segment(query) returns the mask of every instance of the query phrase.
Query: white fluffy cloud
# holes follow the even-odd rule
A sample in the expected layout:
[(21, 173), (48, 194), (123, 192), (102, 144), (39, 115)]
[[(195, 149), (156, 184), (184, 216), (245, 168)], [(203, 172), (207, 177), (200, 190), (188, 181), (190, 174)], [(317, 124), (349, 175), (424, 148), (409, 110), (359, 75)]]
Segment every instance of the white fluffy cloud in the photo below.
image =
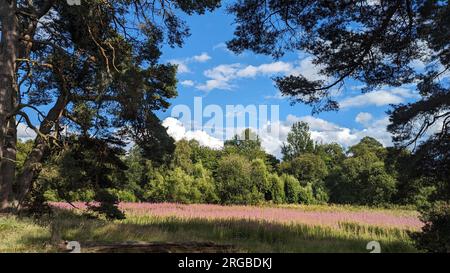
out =
[(417, 97), (417, 94), (413, 93), (410, 89), (404, 88), (395, 88), (388, 90), (378, 90), (355, 96), (346, 98), (340, 101), (339, 104), (341, 108), (345, 108), (360, 107), (372, 105), (379, 106), (383, 106), (393, 104), (397, 104), (405, 102), (406, 99), (413, 98)]
[(35, 131), (30, 128), (25, 124), (23, 123), (19, 123), (17, 129), (17, 137), (22, 140), (24, 141), (28, 140), (33, 139), (37, 136), (36, 135)]
[(191, 71), (188, 66), (189, 63), (203, 63), (208, 61), (213, 58), (211, 58), (206, 52), (204, 52), (199, 55), (197, 55), (190, 57), (182, 59), (174, 59), (167, 61), (170, 63), (178, 66), (178, 70), (177, 72), (181, 74), (186, 73), (190, 73)]
[(215, 67), (204, 72), (204, 76), (208, 78), (208, 79), (205, 83), (197, 85), (197, 88), (204, 91), (210, 91), (214, 89), (229, 90), (235, 87), (233, 81), (238, 79), (249, 78), (254, 78), (258, 76), (270, 76), (278, 74), (289, 75), (297, 75), (301, 74), (313, 80), (326, 79), (324, 76), (319, 75), (319, 67), (313, 64), (311, 57), (307, 57), (293, 63), (280, 61), (258, 65), (259, 66), (249, 65), (245, 66), (239, 63), (229, 64), (223, 64)]
[(359, 112), (355, 118), (355, 121), (361, 124), (365, 125), (370, 121), (371, 121), (373, 117), (370, 113), (364, 112)]
[(174, 118), (170, 117), (163, 121), (162, 125), (167, 128), (167, 133), (177, 141), (184, 139), (189, 140), (193, 139), (199, 141), (200, 145), (208, 147), (215, 149), (219, 149), (223, 147), (223, 141), (213, 137), (207, 134), (206, 132), (198, 130), (194, 131), (186, 130), (185, 126), (178, 120)]
[(211, 59), (211, 58), (207, 53), (203, 52), (202, 54), (198, 55), (192, 57), (192, 61), (198, 62), (202, 63), (207, 61)]
[(191, 80), (185, 80), (180, 82), (181, 85), (190, 87), (195, 85), (195, 83)]
[[(257, 132), (261, 140), (261, 144), (265, 151), (278, 157), (281, 157), (281, 144), (285, 141), (293, 123), (300, 121), (307, 122), (310, 127), (311, 137), (316, 141), (320, 143), (338, 143), (344, 147), (348, 147), (357, 144), (364, 136), (370, 136), (375, 138), (386, 146), (392, 145), (391, 138), (391, 134), (385, 130), (390, 121), (387, 116), (378, 119), (368, 118), (366, 115), (364, 126), (362, 130), (341, 126), (323, 119), (311, 116), (305, 116), (299, 117), (292, 115), (288, 115), (284, 121), (280, 121), (270, 124), (271, 128), (276, 129), (280, 134), (274, 135), (267, 130), (268, 124), (261, 131), (251, 127), (253, 131)], [(210, 135), (204, 131), (197, 130), (195, 131), (188, 130), (181, 122), (174, 118), (168, 118), (164, 120), (163, 125), (167, 128), (168, 132), (175, 140), (188, 139), (196, 139), (201, 145), (217, 149), (223, 148), (224, 140)], [(226, 128), (225, 131), (231, 131), (238, 134), (246, 128)]]
[(175, 59), (167, 61), (173, 65), (177, 65), (178, 67), (177, 72), (180, 74), (186, 73), (190, 73), (191, 72), (187, 65), (187, 64), (184, 60), (179, 60)]

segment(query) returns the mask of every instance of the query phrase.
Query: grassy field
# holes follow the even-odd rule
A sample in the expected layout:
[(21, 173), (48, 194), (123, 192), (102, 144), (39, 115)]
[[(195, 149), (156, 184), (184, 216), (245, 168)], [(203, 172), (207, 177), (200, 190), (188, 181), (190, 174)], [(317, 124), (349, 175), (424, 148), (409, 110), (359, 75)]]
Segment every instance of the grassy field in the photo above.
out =
[[(407, 226), (416, 215), (414, 211), (397, 209), (383, 210), (360, 208), (318, 206), (312, 207), (298, 206), (280, 207), (226, 207), (202, 205), (181, 205), (169, 204), (144, 206), (140, 204), (125, 206), (127, 219), (118, 221), (106, 221), (98, 219), (89, 219), (71, 211), (60, 211), (51, 219), (44, 219), (37, 221), (27, 218), (18, 218), (14, 216), (0, 216), (0, 252), (53, 252), (62, 250), (49, 243), (56, 240), (79, 241), (84, 252), (95, 251), (95, 246), (100, 244), (137, 243), (173, 244), (178, 247), (162, 248), (162, 252), (199, 252), (212, 250), (196, 244), (205, 243), (216, 246), (213, 251), (217, 250), (243, 252), (369, 252), (366, 248), (367, 243), (374, 240), (380, 242), (382, 252), (416, 252), (407, 234), (408, 230), (418, 230), (417, 226)], [(320, 217), (334, 221), (323, 221), (318, 224), (309, 220), (305, 222), (300, 220), (283, 221), (284, 218), (267, 218), (265, 213), (284, 214), (288, 217), (297, 216)], [(372, 225), (350, 221), (345, 221), (347, 216), (351, 220), (359, 219), (363, 222), (380, 221), (379, 225)], [(200, 215), (208, 213), (208, 209), (217, 213), (204, 217), (198, 217), (197, 211), (200, 210)], [(387, 226), (382, 224), (385, 218), (394, 224)], [(222, 214), (229, 216), (234, 210), (237, 217), (222, 217)], [(398, 223), (389, 218), (382, 217), (399, 217)], [(263, 217), (250, 217), (242, 211), (258, 216)], [(221, 214), (220, 209), (226, 212)], [(317, 213), (311, 215), (306, 213)]]

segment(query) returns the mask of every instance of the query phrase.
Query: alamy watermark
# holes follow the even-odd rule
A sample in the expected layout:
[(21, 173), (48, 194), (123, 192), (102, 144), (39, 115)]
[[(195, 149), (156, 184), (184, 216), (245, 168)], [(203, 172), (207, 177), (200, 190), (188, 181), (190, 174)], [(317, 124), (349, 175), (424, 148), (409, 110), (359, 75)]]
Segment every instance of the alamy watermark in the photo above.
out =
[[(225, 107), (215, 104), (203, 105), (203, 97), (194, 97), (194, 101), (193, 108), (187, 105), (182, 104), (176, 105), (172, 108), (171, 117), (177, 119), (185, 126), (189, 129), (195, 131), (202, 131), (219, 139), (230, 139), (237, 135), (240, 139), (255, 140), (258, 135), (269, 135), (275, 138), (279, 138), (279, 126), (280, 122), (279, 115), (279, 105), (264, 105), (266, 104), (256, 105), (252, 104), (248, 105), (226, 105)], [(241, 133), (248, 128), (255, 134), (244, 135)]]

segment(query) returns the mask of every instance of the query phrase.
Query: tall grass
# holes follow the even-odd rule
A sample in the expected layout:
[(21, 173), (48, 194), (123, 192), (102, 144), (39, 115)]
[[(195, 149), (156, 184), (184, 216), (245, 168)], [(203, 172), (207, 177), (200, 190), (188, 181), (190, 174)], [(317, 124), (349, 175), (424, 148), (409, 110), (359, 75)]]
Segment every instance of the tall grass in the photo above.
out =
[(51, 229), (57, 227), (61, 239), (79, 241), (82, 246), (101, 243), (148, 242), (162, 243), (211, 242), (222, 245), (232, 245), (234, 250), (238, 252), (368, 252), (365, 245), (370, 241), (375, 240), (381, 242), (382, 252), (415, 252), (406, 230), (395, 228), (379, 227), (348, 222), (340, 222), (338, 226), (315, 226), (292, 223), (280, 223), (272, 221), (245, 219), (213, 219), (181, 218), (172, 216), (164, 217), (159, 216), (130, 214), (125, 220), (117, 221), (104, 221), (97, 219), (90, 219), (68, 211), (58, 213), (51, 221), (45, 221), (38, 224), (28, 219), (20, 219), (13, 217), (0, 217), (0, 252), (43, 252), (56, 250), (45, 246), (51, 237)]

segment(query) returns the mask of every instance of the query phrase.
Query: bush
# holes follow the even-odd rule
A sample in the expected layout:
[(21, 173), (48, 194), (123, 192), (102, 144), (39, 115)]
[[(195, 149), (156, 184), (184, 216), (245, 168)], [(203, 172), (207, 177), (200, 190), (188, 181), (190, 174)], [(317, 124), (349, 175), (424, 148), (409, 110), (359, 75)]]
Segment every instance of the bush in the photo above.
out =
[(125, 219), (125, 215), (118, 207), (119, 201), (116, 196), (112, 194), (107, 190), (100, 190), (96, 192), (94, 200), (98, 203), (94, 205), (89, 205), (88, 207), (90, 211), (94, 212), (97, 216), (102, 215), (111, 220), (116, 219)]
[(200, 202), (202, 197), (201, 193), (198, 188), (194, 187), (194, 177), (193, 177), (186, 173), (180, 168), (176, 167), (173, 171), (169, 171), (165, 179), (165, 183), (167, 190), (166, 202), (167, 201), (185, 203), (193, 203)]
[(328, 185), (331, 191), (331, 201), (339, 203), (365, 205), (377, 205), (389, 203), (396, 190), (396, 182), (394, 178), (386, 172), (384, 162), (380, 160), (372, 154), (368, 153), (357, 157), (353, 157), (345, 159), (340, 170), (334, 175), (328, 179), (329, 181)]
[(193, 175), (195, 179), (194, 181), (194, 185), (198, 190), (201, 194), (200, 198), (200, 202), (209, 203), (216, 203), (219, 201), (219, 197), (217, 195), (215, 182), (210, 171), (203, 167), (202, 163), (198, 163), (194, 165)]
[(325, 163), (320, 156), (311, 153), (307, 153), (294, 158), (290, 161), (286, 161), (282, 163), (280, 167), (282, 171), (291, 175), (292, 175), (301, 182), (305, 184), (310, 182), (313, 183), (317, 183), (324, 180), (328, 173), (327, 167)]
[(284, 181), (276, 174), (269, 174), (268, 179), (270, 187), (270, 196), (269, 200), (273, 200), (271, 201), (276, 204), (281, 204), (285, 202), (285, 192), (284, 187), (285, 189)]
[(269, 193), (269, 182), (268, 177), (269, 175), (266, 164), (265, 164), (264, 160), (260, 159), (256, 159), (252, 161), (251, 166), (251, 182), (254, 187), (256, 187), (257, 191), (261, 193), (265, 196)]
[(256, 204), (264, 200), (263, 194), (258, 191), (257, 185), (254, 185), (251, 177), (252, 167), (251, 163), (244, 157), (240, 155), (233, 154), (224, 156), (219, 162), (217, 170), (216, 179), (218, 188), (218, 192), (221, 202), (225, 204)]
[(290, 175), (283, 174), (281, 177), (284, 183), (285, 187), (285, 198), (287, 203), (298, 203), (299, 199), (299, 195), (301, 190), (301, 186), (299, 181), (294, 177)]
[(450, 253), (450, 204), (447, 202), (435, 202), (430, 206), (421, 210), (421, 221), (425, 224), (422, 229), (422, 232), (417, 232), (411, 234), (417, 248), (428, 252), (443, 253)]
[(137, 202), (138, 200), (134, 193), (128, 190), (111, 189), (107, 190), (116, 197), (119, 202)]
[(325, 188), (323, 187), (316, 187), (314, 190), (314, 202), (318, 204), (323, 204), (328, 203), (329, 199), (329, 195)]
[(302, 204), (314, 204), (315, 202), (315, 201), (312, 184), (308, 183), (306, 186), (302, 187), (300, 187), (298, 195), (298, 202)]
[(90, 202), (94, 201), (95, 196), (95, 192), (93, 190), (87, 189), (86, 190), (80, 189), (81, 190), (71, 191), (67, 194), (68, 199), (70, 199), (66, 201), (70, 201), (72, 202), (77, 201)]

